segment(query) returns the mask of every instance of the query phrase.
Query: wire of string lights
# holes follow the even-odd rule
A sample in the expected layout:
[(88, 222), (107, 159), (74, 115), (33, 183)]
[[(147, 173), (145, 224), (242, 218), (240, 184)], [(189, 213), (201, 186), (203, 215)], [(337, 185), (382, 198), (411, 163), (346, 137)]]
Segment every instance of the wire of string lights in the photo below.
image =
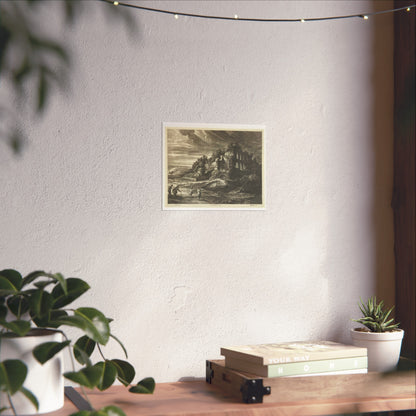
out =
[(196, 14), (152, 8), (118, 1), (108, 0), (100, 0), (102, 1), (117, 6), (126, 7), (157, 13), (172, 15), (177, 19), (181, 16), (194, 18), (218, 20), (227, 20), (251, 22), (305, 22), (322, 21), (346, 19), (358, 18), (366, 20), (373, 16), (382, 14), (399, 12), (400, 11), (405, 11), (409, 12), (416, 7), (416, 4), (411, 5), (398, 8), (391, 9), (374, 12), (346, 15), (322, 17), (302, 18), (287, 19), (277, 18), (249, 18), (239, 17), (236, 13), (233, 17)]

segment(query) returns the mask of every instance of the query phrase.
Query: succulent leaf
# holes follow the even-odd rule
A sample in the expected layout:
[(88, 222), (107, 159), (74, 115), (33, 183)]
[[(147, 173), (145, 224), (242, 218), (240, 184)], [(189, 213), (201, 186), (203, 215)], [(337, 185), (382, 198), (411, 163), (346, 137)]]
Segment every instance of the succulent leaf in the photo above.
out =
[(393, 306), (387, 311), (383, 309), (384, 303), (382, 300), (378, 304), (375, 296), (374, 295), (373, 297), (369, 298), (365, 304), (360, 297), (360, 301), (359, 308), (363, 316), (358, 319), (353, 319), (353, 321), (360, 323), (368, 328), (372, 332), (385, 332), (394, 330), (398, 328), (399, 324), (394, 322), (394, 318), (388, 319), (390, 315), (394, 308)]

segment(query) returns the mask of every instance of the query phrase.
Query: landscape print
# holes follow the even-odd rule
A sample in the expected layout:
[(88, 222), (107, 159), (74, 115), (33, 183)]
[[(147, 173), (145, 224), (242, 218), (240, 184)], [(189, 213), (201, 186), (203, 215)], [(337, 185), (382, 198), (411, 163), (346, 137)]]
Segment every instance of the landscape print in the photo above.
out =
[(164, 125), (164, 209), (170, 209), (264, 209), (264, 128), (260, 126), (188, 125)]

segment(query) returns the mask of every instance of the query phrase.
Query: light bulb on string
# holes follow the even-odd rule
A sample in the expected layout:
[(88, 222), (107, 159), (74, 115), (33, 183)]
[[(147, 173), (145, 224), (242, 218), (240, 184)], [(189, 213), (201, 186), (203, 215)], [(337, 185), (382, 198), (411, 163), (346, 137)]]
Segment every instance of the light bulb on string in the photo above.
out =
[(313, 21), (315, 22), (322, 21), (348, 19), (352, 19), (358, 17), (367, 20), (371, 17), (382, 14), (398, 12), (403, 10), (409, 12), (416, 7), (416, 4), (409, 6), (405, 6), (392, 9), (378, 11), (365, 14), (355, 14), (323, 17), (299, 18), (283, 19), (285, 18), (249, 18), (251, 17), (241, 18), (236, 14), (232, 17), (197, 14), (184, 12), (178, 13), (174, 11), (159, 9), (136, 5), (115, 0), (100, 0), (100, 1), (118, 6), (127, 7), (150, 12), (174, 15), (176, 20), (179, 16), (179, 15), (189, 17), (216, 20), (237, 20), (243, 22), (273, 22), (277, 23), (282, 22), (299, 22), (303, 23)]

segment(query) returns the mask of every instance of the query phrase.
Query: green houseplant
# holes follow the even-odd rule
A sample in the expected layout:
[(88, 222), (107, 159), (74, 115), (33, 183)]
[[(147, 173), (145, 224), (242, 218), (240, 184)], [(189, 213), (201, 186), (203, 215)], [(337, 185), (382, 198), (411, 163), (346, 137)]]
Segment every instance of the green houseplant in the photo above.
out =
[[(46, 342), (39, 341), (31, 352), (38, 366), (47, 366), (49, 362), (56, 359), (67, 348), (72, 361), (72, 370), (63, 374), (65, 378), (81, 386), (87, 401), (84, 388), (106, 390), (118, 380), (133, 393), (152, 393), (155, 387), (154, 378), (148, 377), (131, 386), (135, 373), (134, 367), (124, 359), (106, 359), (102, 348), (111, 338), (119, 344), (127, 360), (127, 351), (121, 342), (111, 333), (110, 326), (111, 320), (98, 310), (91, 307), (70, 308), (71, 304), (87, 291), (91, 287), (83, 280), (75, 277), (65, 278), (61, 273), (49, 273), (42, 271), (35, 271), (24, 277), (17, 270), (5, 269), (0, 272), (0, 391), (1, 397), (0, 412), (11, 412), (16, 415), (19, 411), (13, 403), (16, 396), (22, 396), (25, 403), (29, 403), (34, 412), (41, 411), (40, 399), (24, 384), (31, 370), (23, 359), (3, 359), (2, 352), (7, 342), (23, 340), (27, 346), (31, 336), (42, 336), (46, 333), (60, 336)], [(124, 412), (116, 406), (107, 406), (98, 413), (94, 410), (78, 412), (81, 416), (106, 415), (116, 415), (123, 416)], [(71, 327), (81, 331), (81, 335), (74, 341), (70, 340), (64, 331), (65, 327)], [(95, 349), (100, 357), (98, 362), (93, 363), (91, 358)], [(63, 381), (61, 402), (63, 405)], [(41, 380), (37, 380), (37, 384), (42, 384)], [(11, 346), (14, 350), (19, 347)], [(75, 362), (79, 364), (75, 369)]]
[(391, 316), (394, 306), (388, 309), (384, 305), (383, 301), (378, 302), (376, 297), (372, 296), (364, 303), (360, 298), (359, 308), (362, 315), (360, 318), (352, 320), (363, 325), (364, 327), (352, 328), (351, 333), (353, 344), (359, 346), (367, 348), (368, 354), (368, 371), (391, 371), (396, 367), (400, 357), (401, 346), (404, 332), (394, 320)]

